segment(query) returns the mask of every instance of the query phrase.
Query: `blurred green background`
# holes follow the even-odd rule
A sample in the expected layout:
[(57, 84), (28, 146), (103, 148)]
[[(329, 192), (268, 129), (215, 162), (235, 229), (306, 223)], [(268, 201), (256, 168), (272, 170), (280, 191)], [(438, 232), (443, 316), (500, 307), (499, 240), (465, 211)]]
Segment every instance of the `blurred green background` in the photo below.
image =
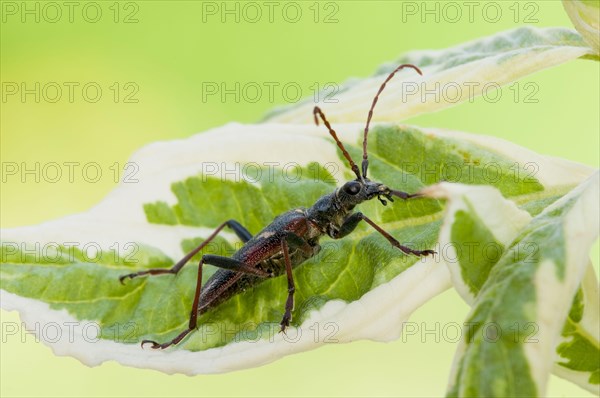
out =
[[(55, 162), (97, 163), (102, 173), (97, 182), (86, 181), (77, 167), (71, 182), (64, 170), (57, 182), (36, 181), (33, 174), (2, 175), (0, 226), (4, 228), (35, 224), (89, 209), (115, 187), (115, 164), (122, 168), (133, 151), (147, 143), (184, 137), (233, 121), (253, 123), (273, 107), (287, 103), (281, 87), (288, 82), (300, 87), (304, 97), (313, 96), (315, 87), (371, 74), (380, 64), (410, 50), (443, 48), (519, 26), (572, 26), (559, 1), (520, 1), (476, 2), (472, 17), (462, 2), (433, 2), (368, 1), (226, 2), (174, 1), (110, 1), (61, 3), (2, 1), (1, 50), (1, 162), (31, 168)], [(154, 371), (127, 368), (111, 362), (90, 370), (72, 358), (58, 358), (30, 335), (24, 343), (12, 338), (1, 344), (1, 396), (392, 396), (442, 396), (455, 347), (431, 334), (423, 341), (415, 336), (387, 344), (368, 342), (329, 346), (290, 357), (256, 369), (215, 376), (167, 376)], [(561, 157), (599, 167), (599, 65), (595, 62), (578, 60), (522, 79), (521, 84), (534, 83), (536, 103), (525, 102), (522, 94), (516, 101), (514, 90), (504, 89), (501, 101), (493, 103), (480, 99), (441, 112), (410, 119), (408, 123), (474, 132), (501, 137), (542, 153)], [(432, 329), (436, 322), (462, 322), (469, 309), (454, 292), (446, 292), (418, 310), (411, 320)], [(258, 101), (213, 95), (203, 98), (203, 83), (225, 83), (229, 87), (239, 84), (279, 82), (271, 99), (265, 89)], [(548, 396), (590, 395), (575, 386), (552, 376)], [(34, 89), (39, 82), (39, 103), (35, 93), (10, 95), (10, 89)], [(16, 314), (2, 312), (2, 322), (19, 322)], [(418, 12), (409, 16), (407, 7)], [(594, 262), (598, 264), (596, 244)]]

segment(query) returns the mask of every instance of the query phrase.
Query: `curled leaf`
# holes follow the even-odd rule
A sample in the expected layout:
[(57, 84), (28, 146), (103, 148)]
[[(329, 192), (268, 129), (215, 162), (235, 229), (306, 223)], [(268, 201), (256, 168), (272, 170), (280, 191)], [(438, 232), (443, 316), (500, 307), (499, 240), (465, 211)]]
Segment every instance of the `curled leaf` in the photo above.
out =
[[(397, 65), (408, 63), (418, 66), (423, 71), (423, 77), (410, 69), (401, 70), (387, 85), (385, 95), (379, 100), (375, 114), (376, 120), (396, 122), (417, 115), (436, 111), (468, 101), (473, 101), (475, 97), (492, 92), (509, 83), (535, 72), (581, 57), (595, 54), (578, 33), (570, 29), (558, 28), (546, 28), (540, 29), (523, 27), (446, 49), (409, 52), (395, 61), (382, 66), (371, 77), (351, 80), (342, 85), (336, 95), (337, 103), (323, 103), (321, 106), (330, 119), (336, 122), (364, 122), (366, 111), (383, 80)], [(309, 123), (313, 104), (311, 100), (274, 110), (266, 118), (267, 122)]]
[[(588, 304), (598, 297), (595, 276), (588, 265), (588, 253), (598, 234), (598, 173), (532, 218), (496, 193), (487, 195), (487, 202), (480, 201), (487, 187), (474, 188), (444, 184), (427, 189), (435, 197), (447, 197), (450, 202), (439, 242), (451, 245), (460, 254), (445, 258), (458, 289), (473, 308), (465, 324), (472, 327), (458, 348), (450, 383), (449, 396), (479, 395), (500, 396), (543, 395), (553, 359), (557, 353), (563, 357), (555, 367), (556, 373), (573, 381), (593, 392), (597, 391), (598, 330), (592, 321), (598, 317), (598, 305), (583, 306), (583, 294)], [(587, 268), (588, 274), (583, 284), (585, 293), (575, 294)], [(561, 332), (566, 340), (556, 348)], [(499, 214), (489, 217), (489, 211), (493, 208)], [(574, 295), (574, 300), (568, 318), (570, 299)], [(587, 322), (580, 322), (587, 311)], [(587, 344), (587, 351), (580, 349)]]
[(563, 5), (573, 24), (577, 30), (595, 52), (598, 56), (600, 53), (600, 2), (596, 0), (563, 0)]

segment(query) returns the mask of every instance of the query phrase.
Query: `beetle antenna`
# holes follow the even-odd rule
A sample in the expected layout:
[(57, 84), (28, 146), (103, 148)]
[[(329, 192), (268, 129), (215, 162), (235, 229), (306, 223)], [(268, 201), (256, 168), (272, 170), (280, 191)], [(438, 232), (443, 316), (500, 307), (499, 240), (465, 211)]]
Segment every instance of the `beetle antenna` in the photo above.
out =
[(354, 172), (358, 179), (362, 179), (359, 170), (357, 166), (352, 159), (335, 132), (326, 118), (324, 114), (318, 106), (315, 106), (313, 112), (315, 122), (318, 127), (319, 123), (318, 116), (320, 117), (328, 130), (330, 134), (334, 139), (341, 150), (344, 156), (348, 161), (350, 165), (353, 172)]
[(365, 179), (367, 176), (368, 163), (367, 142), (367, 138), (369, 129), (369, 125), (373, 114), (373, 111), (380, 95), (384, 89), (386, 85), (393, 77), (397, 72), (407, 67), (414, 69), (419, 75), (423, 75), (420, 69), (414, 65), (410, 64), (404, 64), (399, 66), (392, 72), (388, 76), (379, 89), (373, 100), (371, 107), (368, 114), (366, 125), (364, 130), (363, 149), (362, 174)]

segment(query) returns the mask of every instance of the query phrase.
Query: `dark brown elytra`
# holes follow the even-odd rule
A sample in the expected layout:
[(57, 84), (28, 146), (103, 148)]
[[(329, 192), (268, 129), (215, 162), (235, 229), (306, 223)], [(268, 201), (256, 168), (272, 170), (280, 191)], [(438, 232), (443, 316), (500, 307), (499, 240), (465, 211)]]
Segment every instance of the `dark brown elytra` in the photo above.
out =
[[(353, 211), (358, 204), (376, 197), (385, 205), (395, 197), (408, 199), (420, 196), (391, 189), (383, 184), (371, 181), (367, 177), (368, 164), (367, 141), (369, 126), (378, 97), (394, 74), (404, 68), (411, 68), (422, 74), (417, 66), (404, 64), (397, 67), (386, 79), (375, 96), (369, 111), (364, 131), (363, 146), (362, 175), (356, 165), (319, 107), (315, 107), (313, 112), (316, 125), (321, 119), (347, 160), (356, 177), (331, 193), (321, 197), (311, 208), (297, 208), (281, 214), (254, 237), (234, 219), (223, 223), (202, 243), (169, 269), (151, 269), (121, 276), (120, 281), (146, 275), (177, 274), (195, 254), (202, 250), (227, 225), (245, 244), (230, 257), (204, 254), (199, 262), (195, 293), (188, 328), (172, 340), (162, 344), (149, 340), (143, 340), (141, 344), (150, 344), (155, 349), (163, 349), (178, 343), (197, 327), (198, 316), (240, 292), (259, 283), (266, 278), (287, 274), (288, 292), (283, 318), (279, 324), (283, 333), (292, 319), (295, 287), (292, 270), (320, 251), (319, 240), (324, 234), (339, 240), (352, 232), (361, 220), (365, 221), (397, 248), (406, 254), (422, 256), (435, 254), (433, 250), (414, 250), (400, 244), (397, 240), (362, 213)], [(205, 263), (221, 268), (202, 286), (202, 269)]]

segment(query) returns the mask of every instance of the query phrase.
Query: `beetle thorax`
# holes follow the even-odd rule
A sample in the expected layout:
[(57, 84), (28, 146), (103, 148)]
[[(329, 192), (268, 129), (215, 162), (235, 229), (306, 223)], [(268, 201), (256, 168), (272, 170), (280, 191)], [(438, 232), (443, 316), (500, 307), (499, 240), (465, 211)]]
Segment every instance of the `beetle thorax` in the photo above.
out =
[(346, 219), (353, 211), (356, 206), (363, 202), (371, 199), (389, 194), (390, 189), (381, 183), (373, 182), (367, 179), (361, 180), (357, 179), (346, 183), (337, 189), (332, 193), (321, 197), (312, 207), (307, 210), (308, 216), (311, 221), (318, 225), (322, 232), (330, 234), (331, 231), (339, 229)]

